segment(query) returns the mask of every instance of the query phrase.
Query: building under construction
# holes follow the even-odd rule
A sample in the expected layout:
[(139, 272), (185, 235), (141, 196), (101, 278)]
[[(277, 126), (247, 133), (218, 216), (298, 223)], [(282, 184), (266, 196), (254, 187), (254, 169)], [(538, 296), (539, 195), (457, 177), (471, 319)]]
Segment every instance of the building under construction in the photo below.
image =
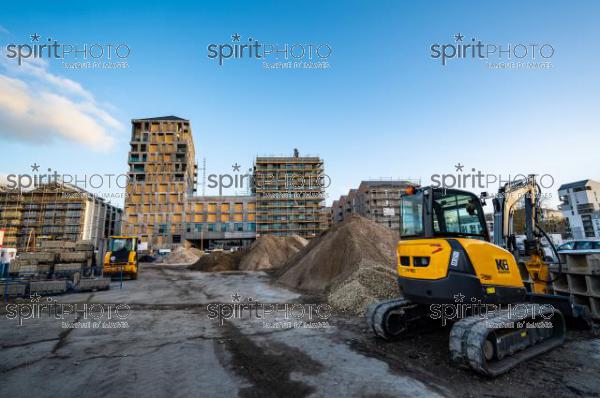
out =
[(306, 237), (315, 237), (327, 228), (327, 216), (324, 212), (323, 160), (318, 157), (300, 157), (297, 151), (291, 157), (257, 157), (254, 167), (253, 195), (239, 196), (195, 196), (198, 166), (195, 161), (195, 151), (191, 126), (189, 120), (173, 116), (133, 119), (128, 162), (129, 183), (124, 208), (123, 234), (138, 236), (143, 246), (151, 250), (172, 249), (178, 246), (191, 245), (201, 248), (245, 246), (261, 234), (289, 235), (294, 233)]
[(254, 196), (247, 196), (236, 195), (232, 196), (196, 196), (188, 198), (186, 205), (186, 225), (185, 238), (189, 244), (202, 249), (212, 249), (217, 248), (224, 249), (248, 246), (256, 237), (256, 204)]
[(169, 248), (183, 244), (185, 239), (186, 201), (196, 191), (197, 168), (190, 121), (174, 116), (132, 120), (132, 129), (128, 162), (130, 180), (125, 201), (125, 213), (123, 230), (125, 234), (137, 236), (151, 248)]
[(419, 185), (419, 181), (407, 180), (391, 180), (382, 179), (380, 180), (374, 180), (362, 181), (357, 189), (351, 189), (347, 195), (341, 196), (339, 200), (334, 201), (331, 208), (331, 217), (333, 223), (343, 221), (345, 217), (351, 214), (358, 214), (394, 230), (399, 230), (400, 226), (400, 196), (409, 185)]
[(96, 249), (102, 251), (109, 236), (120, 233), (122, 210), (106, 202), (101, 198), (73, 185), (57, 182), (42, 185), (28, 191), (4, 188), (0, 190), (0, 230), (4, 230), (4, 236), (3, 247), (17, 248), (17, 252), (34, 251), (43, 240), (60, 240), (71, 241), (88, 240), (93, 242)]
[(257, 157), (254, 166), (253, 192), (256, 197), (256, 213), (257, 235), (267, 234), (284, 235), (297, 234), (306, 238), (311, 238), (317, 236), (327, 228), (327, 221), (323, 212), (325, 195), (324, 186), (326, 184), (324, 172), (324, 161), (319, 157), (306, 156), (300, 157), (296, 149), (293, 156), (287, 157)]

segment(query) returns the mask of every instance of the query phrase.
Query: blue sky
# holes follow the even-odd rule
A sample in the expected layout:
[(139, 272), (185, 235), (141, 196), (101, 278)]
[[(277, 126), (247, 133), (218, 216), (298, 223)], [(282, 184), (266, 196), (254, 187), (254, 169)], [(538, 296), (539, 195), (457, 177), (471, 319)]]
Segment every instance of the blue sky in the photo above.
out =
[[(191, 120), (199, 163), (206, 157), (207, 174), (231, 173), (234, 162), (249, 168), (255, 155), (292, 153), (293, 148), (323, 157), (331, 182), (328, 204), (364, 179), (381, 177), (420, 178), (424, 184), (430, 183), (432, 174), (457, 174), (455, 163), (503, 178), (521, 173), (551, 174), (555, 181), (550, 193), (555, 194), (560, 183), (587, 178), (600, 179), (598, 116), (600, 84), (597, 74), (600, 4), (596, 2), (499, 1), (495, 2), (306, 1), (302, 2), (218, 2), (191, 4), (184, 2), (31, 2), (3, 2), (0, 6), (0, 45), (32, 43), (29, 35), (36, 33), (66, 43), (126, 43), (131, 50), (127, 69), (67, 70), (54, 58), (22, 69), (6, 62), (0, 63), (0, 82), (4, 76), (4, 97), (0, 92), (0, 174), (30, 173), (32, 163), (70, 174), (116, 174), (125, 172), (131, 119), (174, 114)], [(265, 43), (325, 43), (332, 47), (328, 70), (268, 70), (255, 59), (227, 60), (223, 66), (207, 57), (207, 45), (231, 43), (233, 33)], [(551, 69), (490, 70), (482, 60), (450, 60), (446, 66), (429, 56), (432, 43), (456, 44), (456, 33), (488, 43), (504, 45), (548, 43), (555, 49)], [(81, 117), (83, 128), (68, 126), (70, 117)], [(15, 116), (24, 102), (30, 111)], [(55, 120), (48, 126), (44, 120), (49, 113)]]

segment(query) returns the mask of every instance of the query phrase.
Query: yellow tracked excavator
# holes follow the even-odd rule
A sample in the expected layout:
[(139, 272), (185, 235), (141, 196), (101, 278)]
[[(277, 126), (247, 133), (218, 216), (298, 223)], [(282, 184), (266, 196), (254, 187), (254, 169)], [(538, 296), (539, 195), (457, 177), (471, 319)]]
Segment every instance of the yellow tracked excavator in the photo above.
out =
[[(409, 187), (401, 197), (401, 237), (397, 245), (397, 273), (402, 297), (373, 304), (368, 309), (366, 316), (370, 328), (378, 337), (390, 340), (403, 337), (435, 319), (438, 325), (449, 321), (452, 325), (449, 341), (451, 363), (490, 376), (496, 376), (531, 358), (563, 344), (566, 332), (565, 317), (582, 318), (592, 325), (589, 308), (572, 303), (568, 297), (554, 294), (549, 269), (550, 262), (542, 247), (543, 236), (551, 246), (551, 241), (539, 226), (540, 200), (540, 188), (533, 175), (521, 180), (511, 182), (502, 187), (493, 199), (494, 211), (493, 244), (490, 240), (482, 206), (488, 196), (484, 193), (479, 197), (467, 191), (432, 187)], [(517, 204), (522, 200), (524, 205), (526, 235), (524, 256), (518, 254), (512, 220)], [(556, 273), (563, 271), (560, 259), (554, 248)]]

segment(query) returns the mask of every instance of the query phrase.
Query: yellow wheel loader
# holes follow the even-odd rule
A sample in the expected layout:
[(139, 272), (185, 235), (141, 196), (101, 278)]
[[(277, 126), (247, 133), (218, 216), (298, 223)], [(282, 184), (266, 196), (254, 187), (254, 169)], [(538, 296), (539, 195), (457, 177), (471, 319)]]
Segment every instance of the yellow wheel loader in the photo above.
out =
[[(494, 199), (494, 244), (490, 240), (482, 206), (487, 195), (480, 197), (463, 190), (430, 187), (420, 188), (410, 187), (401, 197), (401, 236), (397, 246), (397, 272), (402, 298), (375, 303), (369, 307), (366, 315), (368, 324), (376, 336), (389, 340), (402, 337), (412, 330), (417, 332), (424, 322), (447, 321), (452, 325), (449, 342), (451, 362), (459, 366), (470, 368), (481, 374), (495, 376), (508, 371), (520, 363), (563, 344), (566, 332), (565, 317), (581, 317), (591, 323), (589, 308), (571, 303), (568, 296), (553, 295), (552, 282), (541, 244), (544, 233), (538, 226), (540, 189), (533, 175), (521, 180), (505, 185)], [(524, 201), (526, 225), (525, 256), (519, 256), (512, 228), (512, 218), (516, 205), (520, 200)], [(561, 272), (560, 258), (557, 254), (556, 272)]]
[(111, 236), (109, 240), (108, 250), (104, 256), (103, 267), (103, 274), (112, 278), (119, 278), (121, 275), (133, 279), (137, 279), (139, 270), (137, 251), (138, 238), (135, 236)]

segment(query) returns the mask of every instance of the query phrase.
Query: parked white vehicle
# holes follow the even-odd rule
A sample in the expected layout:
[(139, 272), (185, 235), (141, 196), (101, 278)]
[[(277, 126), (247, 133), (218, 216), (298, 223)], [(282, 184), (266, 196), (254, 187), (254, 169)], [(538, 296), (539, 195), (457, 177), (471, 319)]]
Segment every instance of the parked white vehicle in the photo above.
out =
[(562, 243), (557, 249), (558, 253), (571, 254), (585, 254), (600, 253), (600, 240), (575, 240)]

